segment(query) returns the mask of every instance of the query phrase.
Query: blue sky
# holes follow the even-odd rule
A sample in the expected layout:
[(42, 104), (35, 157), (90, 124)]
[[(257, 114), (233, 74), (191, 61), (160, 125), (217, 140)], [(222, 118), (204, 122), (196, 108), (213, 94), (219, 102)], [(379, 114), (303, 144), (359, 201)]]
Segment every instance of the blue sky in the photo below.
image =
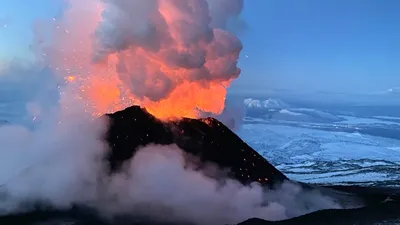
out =
[[(245, 8), (242, 16), (248, 25), (247, 30), (239, 35), (244, 45), (243, 53), (248, 55), (248, 58), (242, 56), (240, 60), (242, 71), (241, 77), (235, 84), (233, 88), (243, 90), (286, 89), (301, 91), (370, 92), (400, 86), (400, 1), (396, 0), (245, 0)], [(38, 18), (50, 18), (59, 13), (59, 0), (3, 0), (0, 9), (0, 59), (8, 59), (27, 55), (29, 42), (32, 36), (30, 28), (34, 20)], [(4, 29), (3, 24), (8, 24)]]
[(36, 0), (32, 1), (20, 0), (2, 0), (0, 10), (0, 59), (9, 59), (15, 57), (23, 57), (24, 55), (29, 54), (29, 45), (32, 38), (32, 27), (35, 20), (45, 18), (51, 18), (59, 14), (61, 5), (59, 0)]
[(241, 66), (243, 70), (242, 78), (237, 86), (257, 88), (263, 89), (264, 87), (281, 89), (333, 91), (344, 92), (365, 92), (385, 89), (392, 86), (400, 86), (400, 1), (394, 0), (272, 0), (252, 0), (245, 3), (244, 17), (250, 27), (242, 37), (246, 53), (250, 56), (248, 60), (241, 59)]

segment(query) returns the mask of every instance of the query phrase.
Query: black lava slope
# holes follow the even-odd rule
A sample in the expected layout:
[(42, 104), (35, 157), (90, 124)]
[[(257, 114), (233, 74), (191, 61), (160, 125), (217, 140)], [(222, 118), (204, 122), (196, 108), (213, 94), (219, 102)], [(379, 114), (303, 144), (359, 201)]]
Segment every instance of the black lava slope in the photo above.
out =
[(220, 122), (214, 118), (196, 119), (192, 119), (184, 118), (180, 120), (169, 122), (164, 122), (157, 119), (145, 110), (137, 106), (133, 106), (124, 110), (111, 114), (106, 115), (110, 120), (109, 128), (106, 138), (111, 149), (108, 159), (110, 166), (111, 172), (118, 170), (123, 162), (133, 156), (138, 147), (152, 143), (166, 145), (171, 144), (175, 144), (186, 152), (199, 157), (204, 162), (211, 162), (225, 169), (229, 169), (229, 177), (236, 179), (245, 184), (256, 181), (269, 186), (274, 185), (288, 178), (273, 166), (264, 158), (249, 146), (228, 128)]

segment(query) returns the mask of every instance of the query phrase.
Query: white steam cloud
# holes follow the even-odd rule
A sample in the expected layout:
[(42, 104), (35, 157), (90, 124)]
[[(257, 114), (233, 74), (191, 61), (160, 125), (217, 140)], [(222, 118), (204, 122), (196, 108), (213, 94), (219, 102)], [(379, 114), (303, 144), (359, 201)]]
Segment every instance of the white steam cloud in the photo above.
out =
[[(228, 179), (222, 184), (213, 179), (207, 177), (201, 172), (192, 170), (185, 160), (185, 153), (174, 145), (164, 146), (150, 145), (141, 149), (133, 159), (125, 166), (125, 172), (112, 178), (110, 190), (116, 190), (114, 197), (117, 202), (109, 205), (124, 206), (116, 208), (116, 212), (126, 209), (133, 209), (163, 221), (190, 221), (200, 224), (234, 224), (253, 217), (263, 218), (267, 220), (279, 220), (300, 215), (323, 208), (340, 207), (333, 200), (318, 193), (304, 191), (297, 185), (290, 183), (285, 183), (276, 190), (264, 192), (263, 188), (256, 183), (246, 187), (234, 180)], [(208, 173), (215, 170), (214, 166), (210, 165)]]

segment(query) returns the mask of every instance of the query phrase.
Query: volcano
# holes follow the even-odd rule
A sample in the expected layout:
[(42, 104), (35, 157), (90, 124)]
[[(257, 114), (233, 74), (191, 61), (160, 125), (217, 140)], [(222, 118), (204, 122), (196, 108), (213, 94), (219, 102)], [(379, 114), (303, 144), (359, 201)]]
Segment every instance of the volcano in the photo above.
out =
[(156, 118), (144, 109), (137, 106), (133, 106), (124, 110), (111, 114), (106, 115), (110, 122), (108, 131), (105, 138), (109, 144), (111, 149), (107, 159), (110, 165), (110, 172), (114, 172), (119, 169), (124, 161), (131, 158), (135, 153), (138, 147), (147, 145), (151, 143), (163, 145), (175, 144), (187, 153), (195, 156), (201, 160), (197, 164), (199, 170), (208, 163), (212, 163), (217, 165), (223, 169), (228, 169), (227, 174), (228, 177), (239, 181), (244, 184), (248, 184), (254, 182), (258, 182), (265, 186), (271, 187), (276, 184), (288, 179), (288, 178), (273, 166), (264, 158), (243, 141), (226, 126), (214, 118), (194, 119), (184, 118), (168, 122), (164, 122)]
[[(109, 119), (109, 127), (104, 137), (109, 146), (110, 150), (104, 159), (110, 174), (116, 173), (122, 169), (124, 162), (134, 157), (138, 149), (149, 144), (169, 145), (174, 144), (181, 148), (185, 153), (196, 156), (197, 161), (191, 161), (200, 171), (210, 163), (217, 166), (225, 172), (221, 177), (213, 175), (215, 179), (228, 178), (236, 180), (245, 185), (255, 182), (259, 183), (268, 190), (273, 188), (284, 182), (294, 182), (306, 189), (317, 190), (340, 201), (355, 200), (363, 203), (362, 207), (347, 209), (336, 209), (322, 210), (287, 220), (272, 222), (255, 218), (244, 221), (239, 225), (267, 225), (271, 224), (292, 225), (315, 225), (324, 220), (324, 224), (373, 224), (384, 221), (400, 221), (400, 195), (398, 190), (388, 189), (336, 186), (318, 186), (291, 181), (284, 175), (222, 123), (213, 118), (194, 119), (184, 118), (177, 120), (166, 121), (158, 119), (139, 106), (132, 106), (123, 110), (114, 113), (103, 115)], [(33, 210), (23, 213), (8, 215), (0, 217), (0, 224), (39, 224), (44, 221), (48, 224), (68, 224), (141, 225), (166, 225), (166, 223), (152, 222), (148, 220), (139, 220), (127, 217), (104, 221), (94, 210), (87, 207), (77, 205), (67, 210), (59, 210), (47, 205), (39, 205)]]

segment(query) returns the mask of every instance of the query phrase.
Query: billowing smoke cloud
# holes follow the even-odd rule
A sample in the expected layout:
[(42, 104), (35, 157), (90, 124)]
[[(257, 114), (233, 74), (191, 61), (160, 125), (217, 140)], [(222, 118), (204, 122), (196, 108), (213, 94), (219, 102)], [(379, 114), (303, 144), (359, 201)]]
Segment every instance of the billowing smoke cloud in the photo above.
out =
[(77, 93), (89, 104), (95, 106), (96, 113), (100, 114), (121, 109), (134, 103), (146, 107), (151, 113), (160, 118), (183, 117), (198, 117), (200, 112), (221, 113), (224, 108), (226, 89), (234, 78), (239, 76), (240, 70), (237, 66), (238, 57), (242, 47), (240, 40), (230, 31), (240, 20), (240, 13), (243, 5), (242, 0), (223, 1), (189, 0), (87, 0), (84, 4), (76, 0), (67, 0), (70, 4), (62, 19), (57, 18), (47, 25), (53, 28), (52, 40), (44, 40), (50, 35), (41, 35), (37, 42), (41, 45), (39, 53), (52, 68), (56, 69), (58, 75), (78, 84)]
[[(300, 215), (323, 208), (339, 207), (333, 200), (318, 193), (304, 191), (297, 185), (290, 183), (286, 183), (276, 190), (265, 192), (262, 187), (255, 183), (246, 187), (236, 181), (228, 179), (222, 184), (198, 171), (191, 170), (185, 161), (186, 155), (176, 145), (164, 146), (150, 145), (141, 149), (133, 159), (126, 165), (124, 173), (113, 177), (111, 184), (107, 189), (116, 191), (113, 196), (116, 203), (112, 204), (102, 204), (114, 207), (115, 212), (122, 212), (127, 209), (142, 213), (163, 221), (188, 221), (200, 224), (233, 224), (254, 217), (263, 218), (269, 220), (279, 220)], [(209, 165), (208, 174), (215, 172), (215, 165)]]
[(68, 6), (65, 12), (49, 21), (37, 21), (34, 28), (35, 39), (31, 49), (43, 65), (52, 71), (60, 78), (57, 82), (61, 83), (65, 80), (74, 84), (76, 88), (74, 95), (78, 95), (96, 115), (119, 110), (134, 104), (140, 104), (159, 117), (198, 117), (205, 112), (215, 116), (221, 113), (224, 109), (225, 102), (226, 88), (239, 73), (236, 63), (241, 47), (240, 41), (229, 31), (240, 26), (240, 14), (243, 7), (243, 0), (160, 1), (162, 0), (114, 1), (88, 0), (84, 2), (77, 0), (67, 0)]
[(32, 124), (32, 121), (37, 119), (40, 113), (55, 107), (59, 98), (59, 88), (64, 85), (64, 81), (57, 78), (50, 69), (41, 67), (40, 65), (33, 64), (30, 62), (11, 60), (0, 73), (0, 120), (7, 120), (8, 122), (28, 125)]
[(104, 122), (99, 119), (94, 121), (91, 115), (85, 114), (83, 105), (79, 102), (62, 96), (60, 106), (44, 112), (40, 115), (41, 121), (33, 129), (29, 129), (25, 126), (13, 125), (7, 125), (0, 127), (0, 141), (2, 145), (1, 154), (0, 190), (3, 196), (0, 202), (0, 210), (5, 213), (22, 210), (19, 204), (32, 201), (47, 201), (58, 207), (69, 207), (72, 203), (88, 199), (93, 199), (91, 191), (93, 191), (96, 183), (96, 178), (100, 169), (96, 168), (99, 156), (103, 156), (106, 145), (99, 139), (106, 127)]
[[(238, 76), (240, 71), (236, 66), (238, 55), (242, 47), (240, 42), (236, 37), (221, 29), (213, 29), (212, 23), (223, 29), (229, 18), (241, 12), (241, 4), (236, 0), (230, 1), (228, 11), (218, 8), (228, 4), (221, 5), (219, 1), (211, 1), (215, 4), (208, 4), (206, 0), (141, 0), (135, 1), (113, 0), (104, 0), (105, 8), (102, 16), (103, 20), (97, 29), (98, 45), (95, 54), (101, 59), (112, 53), (119, 53), (118, 74), (124, 82), (137, 97), (146, 97), (153, 101), (158, 101), (168, 96), (175, 86), (185, 81), (212, 80), (228, 81)], [(211, 17), (210, 13), (211, 9), (215, 10)], [(218, 12), (228, 12), (220, 14)]]
[(220, 115), (214, 116), (216, 115), (212, 115), (210, 116), (215, 117), (229, 128), (234, 131), (238, 131), (242, 126), (243, 122), (243, 119), (245, 115), (245, 107), (240, 98), (236, 97), (236, 96), (231, 98), (228, 96), (225, 103), (225, 107), (223, 111)]

